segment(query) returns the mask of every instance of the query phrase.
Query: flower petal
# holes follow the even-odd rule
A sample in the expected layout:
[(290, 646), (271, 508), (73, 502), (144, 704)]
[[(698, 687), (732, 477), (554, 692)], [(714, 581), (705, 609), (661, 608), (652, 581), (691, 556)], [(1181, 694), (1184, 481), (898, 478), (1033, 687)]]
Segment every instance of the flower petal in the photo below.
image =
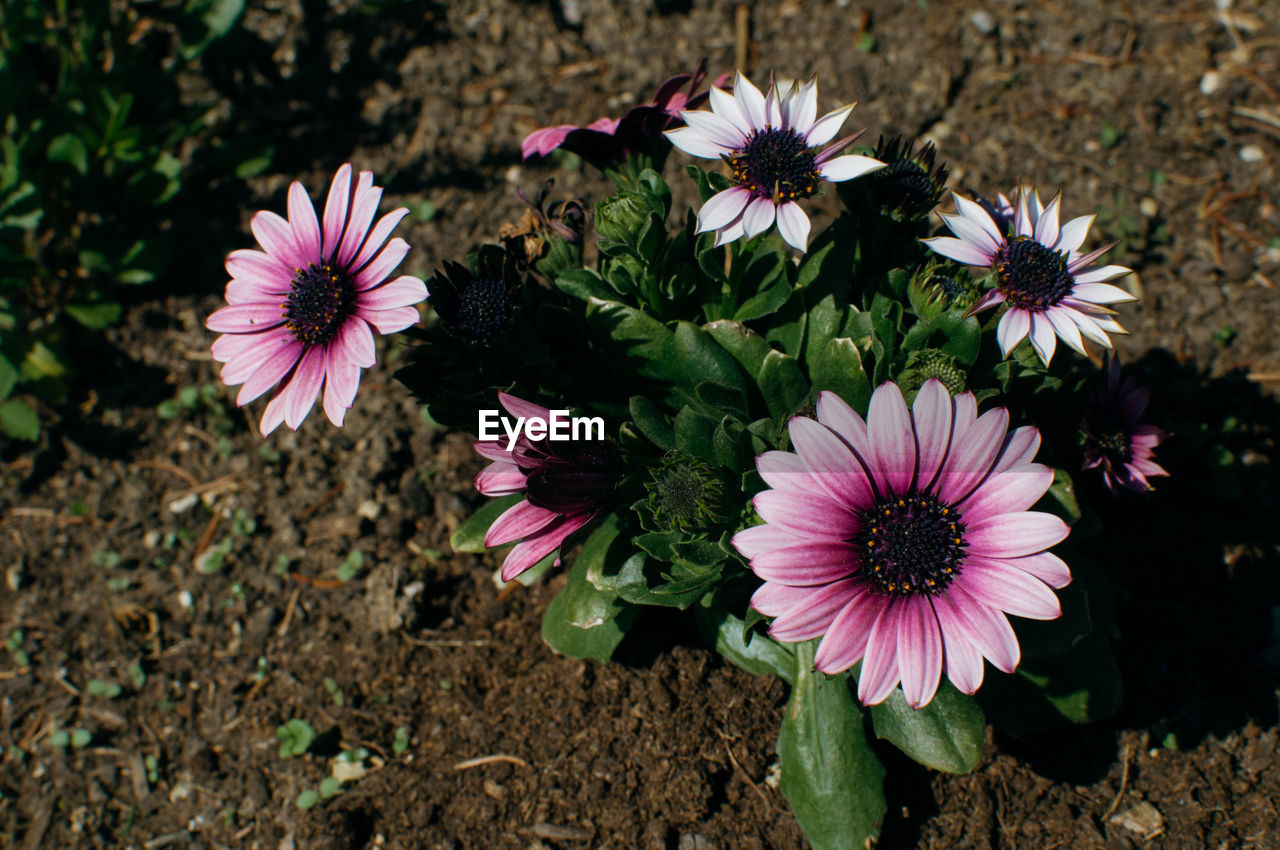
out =
[(379, 311), (357, 308), (356, 316), (367, 322), (380, 334), (384, 335), (399, 332), (420, 322), (421, 316), (415, 307), (409, 306)]
[(918, 467), (915, 480), (915, 487), (918, 492), (931, 492), (938, 472), (943, 466), (949, 451), (952, 431), (953, 402), (949, 393), (940, 381), (930, 378), (920, 389), (913, 403), (911, 414), (918, 448)]
[(742, 134), (744, 138), (750, 135), (754, 129), (747, 115), (733, 95), (718, 87), (711, 87), (709, 94), (709, 101), (713, 112), (719, 115), (731, 124)]
[(694, 111), (682, 111), (681, 116), (687, 126), (701, 133), (703, 137), (730, 150), (742, 149), (747, 140), (746, 135), (729, 120), (707, 110), (696, 110)]
[(993, 260), (992, 255), (984, 252), (978, 247), (958, 238), (945, 236), (921, 239), (932, 251), (966, 265), (989, 267)]
[(776, 208), (772, 200), (768, 198), (757, 197), (748, 204), (742, 216), (742, 220), (745, 236), (749, 239), (764, 232), (774, 224)]
[(244, 406), (275, 386), (293, 369), (305, 352), (304, 346), (294, 340), (293, 345), (282, 346), (273, 353), (245, 380), (238, 393), (236, 402), (238, 406)]
[(754, 508), (766, 522), (802, 536), (835, 539), (849, 539), (862, 527), (856, 515), (847, 507), (817, 492), (796, 493), (779, 490), (767, 490), (756, 494), (753, 500)]
[(283, 324), (285, 320), (280, 302), (260, 303), (252, 303), (230, 304), (218, 309), (207, 318), (205, 325), (209, 330), (220, 333), (251, 333), (265, 331)]
[(351, 261), (363, 244), (381, 199), (382, 189), (373, 185), (373, 176), (371, 171), (361, 171), (358, 176), (355, 194), (336, 255), (338, 265), (347, 269), (351, 268)]
[(996, 245), (1002, 244), (1005, 240), (1005, 235), (991, 215), (981, 204), (952, 192), (952, 198), (961, 217), (977, 225), (987, 234)]
[(561, 516), (555, 512), (532, 504), (526, 498), (504, 511), (493, 523), (487, 532), (483, 542), (486, 547), (491, 548), (515, 541), (537, 533)]
[(1015, 558), (1040, 552), (1060, 542), (1068, 536), (1070, 529), (1059, 517), (1044, 512), (1024, 511), (1024, 512), (984, 517), (966, 526), (965, 537), (969, 554), (994, 558)]
[(346, 412), (352, 407), (358, 389), (361, 370), (347, 359), (338, 346), (329, 345), (326, 352), (326, 375), (323, 393), (323, 405), (325, 412), (332, 424), (339, 427), (343, 426)]
[(834, 139), (854, 108), (853, 103), (832, 111), (817, 119), (805, 135), (805, 141), (810, 148), (821, 147)]
[(386, 310), (416, 305), (426, 299), (428, 295), (426, 285), (420, 278), (404, 275), (384, 284), (359, 294), (358, 303), (367, 310)]
[(966, 523), (972, 523), (985, 517), (1026, 511), (1040, 499), (1052, 484), (1054, 475), (1053, 470), (1040, 464), (1026, 464), (1012, 471), (989, 477), (970, 495), (958, 504)]
[(770, 450), (756, 458), (757, 471), (768, 486), (775, 489), (803, 493), (811, 492), (813, 483), (807, 467), (798, 455), (790, 452)]
[(873, 626), (888, 603), (888, 598), (868, 590), (866, 585), (861, 585), (830, 625), (815, 655), (815, 667), (822, 672), (834, 675), (846, 670), (863, 658)]
[(581, 528), (595, 516), (594, 511), (562, 517), (553, 524), (517, 544), (508, 553), (502, 565), (501, 576), (504, 581), (510, 581), (540, 561), (561, 546), (569, 535)]
[(811, 228), (810, 219), (796, 202), (787, 202), (777, 208), (777, 223), (779, 231), (785, 241), (802, 252), (806, 251)]
[(1020, 649), (1016, 635), (1004, 614), (978, 601), (954, 582), (946, 591), (945, 596), (953, 614), (953, 622), (962, 627), (972, 645), (1003, 672), (1010, 673), (1015, 671), (1020, 660)]
[(1068, 567), (1062, 559), (1050, 552), (1046, 551), (1019, 558), (1004, 559), (1004, 563), (1013, 568), (1021, 570), (1033, 576), (1051, 587), (1060, 588), (1070, 584), (1072, 576)]
[(512, 494), (524, 490), (526, 485), (527, 477), (514, 463), (500, 462), (494, 462), (485, 467), (474, 479), (474, 485), (481, 494), (492, 497), (497, 497)]
[[(286, 294), (292, 289), (293, 270), (278, 259), (261, 251), (246, 249), (240, 249), (230, 253), (225, 262), (226, 272), (233, 278), (253, 283), (259, 286), (264, 294), (275, 296)], [(267, 297), (254, 300), (267, 300)]]
[(351, 269), (361, 269), (368, 264), (388, 238), (394, 229), (410, 210), (402, 207), (394, 210), (382, 216), (374, 226), (364, 244), (351, 264)]
[(793, 607), (778, 616), (769, 627), (769, 634), (779, 640), (791, 643), (813, 639), (830, 631), (836, 618), (858, 593), (857, 584), (852, 580), (845, 580), (814, 588), (808, 588), (802, 604)]
[(350, 186), (352, 170), (351, 163), (345, 163), (336, 173), (331, 184), (324, 209), (323, 236), (321, 252), (321, 259), (332, 260), (344, 231), (350, 197)]
[(790, 421), (789, 430), (793, 446), (813, 478), (821, 488), (839, 502), (855, 510), (861, 510), (871, 506), (874, 500), (874, 490), (866, 473), (847, 445), (827, 427), (807, 418), (797, 417)]
[(1029, 337), (1033, 347), (1044, 364), (1048, 366), (1056, 350), (1056, 341), (1057, 337), (1052, 323), (1047, 320), (1043, 314), (1034, 314), (1030, 317), (1031, 325)]
[(507, 412), (516, 417), (522, 417), (527, 420), (535, 418), (549, 421), (551, 410), (535, 403), (530, 402), (508, 393), (500, 391), (498, 395), (499, 402)]
[(765, 552), (802, 544), (806, 539), (777, 526), (765, 524), (750, 527), (738, 532), (732, 539), (732, 544), (742, 555), (750, 560)]
[(903, 605), (895, 601), (889, 601), (880, 612), (870, 631), (860, 673), (857, 693), (859, 701), (865, 705), (877, 704), (887, 698), (899, 681), (898, 648), (899, 623)]
[(276, 213), (264, 210), (256, 213), (251, 220), (251, 229), (258, 242), (270, 256), (294, 270), (306, 268), (309, 264), (318, 261), (320, 257), (301, 254), (292, 228), (287, 221)]
[(312, 203), (306, 191), (300, 182), (294, 180), (289, 187), (287, 205), (289, 221), (301, 256), (317, 263), (322, 263), (320, 226)]
[(834, 157), (820, 164), (817, 169), (818, 173), (826, 180), (832, 182), (841, 182), (856, 178), (884, 167), (885, 163), (870, 157), (859, 155), (848, 154)]
[(1007, 358), (1020, 342), (1026, 337), (1031, 326), (1031, 318), (1029, 312), (1020, 308), (1010, 308), (1000, 320), (997, 330), (997, 338), (1003, 357)]
[(946, 594), (934, 597), (933, 604), (943, 638), (947, 674), (954, 685), (963, 693), (972, 694), (981, 686), (984, 676), (983, 656), (970, 639), (968, 630), (964, 622), (954, 611)]
[(733, 149), (721, 145), (708, 138), (697, 129), (690, 127), (681, 127), (676, 129), (665, 131), (664, 136), (673, 146), (691, 155), (703, 158), (714, 159), (719, 159), (723, 156), (733, 153)]
[(930, 702), (935, 694), (940, 680), (943, 660), (943, 643), (937, 618), (927, 598), (916, 596), (906, 600), (902, 607), (898, 631), (898, 666), (904, 694), (909, 705), (914, 709), (918, 709)]
[(1033, 619), (1053, 619), (1061, 616), (1061, 606), (1055, 594), (1046, 584), (1028, 573), (1010, 566), (1002, 560), (971, 556), (966, 558), (960, 576), (955, 580), (974, 598), (992, 607), (1015, 615)]
[[(404, 239), (397, 237), (390, 240), (374, 258), (354, 275), (355, 288), (360, 293), (372, 288), (383, 282), (399, 264), (409, 252), (410, 247)], [(358, 297), (358, 303), (363, 303), (363, 299)]]
[(703, 205), (698, 214), (698, 232), (704, 232), (718, 229), (740, 217), (751, 200), (751, 193), (743, 187), (737, 186), (720, 192), (713, 196)]
[(307, 349), (298, 364), (285, 390), (285, 424), (291, 429), (296, 431), (311, 410), (320, 391), (325, 377), (325, 348), (321, 346), (314, 346)]
[(733, 94), (754, 130), (764, 129), (768, 125), (764, 94), (739, 71), (736, 75)]
[(882, 483), (881, 497), (908, 493), (915, 476), (917, 458), (913, 423), (900, 390), (895, 383), (887, 382), (880, 385), (872, 395), (867, 419), (870, 444), (874, 460), (871, 465), (878, 483)]
[(791, 546), (767, 550), (756, 554), (750, 561), (751, 570), (761, 579), (799, 586), (808, 586), (825, 584), (850, 577), (858, 566), (853, 545), (843, 541), (809, 539)]
[(376, 353), (372, 331), (364, 320), (356, 316), (348, 319), (339, 330), (335, 343), (342, 354), (357, 367), (367, 368), (376, 364)]

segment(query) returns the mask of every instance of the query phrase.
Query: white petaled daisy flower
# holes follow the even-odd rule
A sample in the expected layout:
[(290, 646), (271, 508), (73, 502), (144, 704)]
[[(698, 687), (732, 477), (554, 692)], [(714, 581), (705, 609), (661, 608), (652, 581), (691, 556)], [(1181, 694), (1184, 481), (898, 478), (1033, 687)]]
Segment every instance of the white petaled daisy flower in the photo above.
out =
[(1060, 193), (1046, 207), (1034, 189), (1024, 186), (1018, 191), (1007, 233), (987, 205), (953, 194), (958, 214), (940, 216), (954, 235), (923, 240), (934, 251), (964, 264), (989, 268), (996, 272), (995, 287), (968, 311), (970, 315), (1005, 302), (1009, 308), (998, 323), (997, 338), (1006, 358), (1024, 337), (1028, 339), (1047, 367), (1055, 351), (1057, 338), (1082, 354), (1084, 337), (1108, 349), (1112, 347), (1107, 333), (1127, 333), (1114, 319), (1110, 304), (1138, 300), (1126, 291), (1105, 282), (1131, 272), (1120, 265), (1093, 265), (1112, 245), (1086, 253), (1080, 252), (1095, 215), (1080, 216), (1060, 225)]
[(796, 201), (814, 195), (823, 181), (838, 182), (852, 179), (884, 166), (879, 160), (859, 155), (838, 155), (856, 136), (850, 136), (829, 145), (851, 113), (852, 103), (817, 118), (817, 88), (815, 79), (783, 89), (773, 82), (765, 95), (739, 71), (731, 94), (717, 87), (710, 88), (710, 110), (682, 111), (685, 127), (665, 132), (672, 145), (694, 156), (726, 161), (735, 185), (711, 197), (698, 213), (698, 232), (715, 231), (717, 247), (742, 237), (751, 238), (764, 232), (776, 222), (783, 239), (800, 250), (807, 250), (811, 221)]

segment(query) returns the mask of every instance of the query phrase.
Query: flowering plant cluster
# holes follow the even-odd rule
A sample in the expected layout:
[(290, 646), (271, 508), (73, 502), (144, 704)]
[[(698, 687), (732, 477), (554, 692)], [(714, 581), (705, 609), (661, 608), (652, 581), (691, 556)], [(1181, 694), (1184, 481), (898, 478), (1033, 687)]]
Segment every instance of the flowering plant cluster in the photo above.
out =
[[(525, 140), (526, 158), (566, 146), (606, 169), (617, 190), (593, 206), (540, 194), (521, 223), (426, 280), (393, 274), (409, 246), (393, 233), (404, 209), (375, 218), (381, 195), (370, 173), (339, 169), (319, 216), (301, 184), (290, 186), (287, 219), (262, 211), (252, 221), (262, 251), (235, 251), (228, 259), (227, 305), (208, 318), (224, 382), (240, 386), (240, 405), (269, 394), (260, 428), (298, 427), (318, 398), (335, 426), (354, 402), (361, 370), (376, 362), (374, 335), (408, 330), (414, 345), (397, 377), (447, 426), (478, 434), (476, 490), (492, 499), (452, 535), (455, 550), (503, 548), (501, 580), (529, 582), (564, 564), (567, 583), (545, 612), (542, 637), (560, 653), (606, 661), (624, 639), (643, 640), (646, 605), (684, 610), (715, 650), (752, 673), (778, 675), (793, 687), (777, 744), (782, 789), (814, 847), (862, 846), (877, 835), (887, 805), (871, 733), (927, 766), (960, 773), (976, 767), (988, 719), (1014, 734), (1103, 717), (1119, 704), (1119, 676), (1108, 638), (1109, 583), (1082, 546), (1101, 520), (1078, 500), (1072, 474), (1096, 468), (1107, 488), (1146, 491), (1164, 470), (1152, 459), (1164, 432), (1143, 422), (1148, 393), (1122, 377), (1116, 358), (1102, 372), (1085, 355), (1112, 348), (1117, 305), (1134, 299), (1112, 281), (1127, 273), (1089, 243), (1090, 216), (1065, 218), (1061, 194), (1045, 204), (1030, 186), (988, 198), (955, 193), (938, 217), (949, 173), (932, 145), (898, 139), (855, 148), (856, 134), (841, 136), (853, 107), (821, 111), (817, 81), (756, 86), (741, 73), (702, 92), (703, 70), (665, 82), (652, 102), (619, 119), (541, 129)], [(658, 164), (679, 150), (702, 199), (698, 209), (676, 211)], [(815, 196), (835, 194), (840, 209), (813, 235)], [(415, 327), (428, 290), (435, 321)]]

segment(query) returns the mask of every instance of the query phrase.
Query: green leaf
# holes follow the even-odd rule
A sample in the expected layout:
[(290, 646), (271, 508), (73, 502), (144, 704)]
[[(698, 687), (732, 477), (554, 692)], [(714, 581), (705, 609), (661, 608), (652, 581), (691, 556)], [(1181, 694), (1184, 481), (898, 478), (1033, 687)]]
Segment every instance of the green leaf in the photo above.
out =
[(571, 583), (579, 573), (587, 583), (598, 591), (609, 592), (616, 590), (617, 572), (622, 560), (616, 556), (627, 547), (613, 545), (619, 542), (622, 528), (622, 520), (619, 514), (611, 513), (606, 516), (586, 540), (574, 561), (570, 574)]
[(860, 353), (852, 340), (843, 336), (830, 340), (818, 360), (811, 367), (811, 376), (815, 392), (825, 390), (833, 391), (857, 411), (866, 411), (872, 393), (870, 383), (863, 367)]
[(639, 610), (632, 606), (625, 606), (610, 619), (594, 627), (584, 629), (570, 623), (566, 611), (567, 588), (552, 600), (544, 616), (541, 631), (543, 639), (557, 652), (577, 658), (589, 658), (604, 662), (609, 660), (635, 618)]
[(489, 528), (500, 515), (524, 497), (523, 493), (515, 493), (495, 499), (485, 504), (455, 530), (450, 537), (450, 542), (454, 551), (460, 553), (485, 553), (484, 538)]
[(98, 302), (94, 303), (71, 303), (66, 305), (64, 309), (71, 318), (90, 330), (101, 330), (113, 325), (119, 320), (121, 313), (121, 304), (114, 302)]
[(716, 340), (719, 345), (732, 355), (749, 375), (757, 375), (771, 348), (764, 338), (739, 322), (725, 319), (721, 319), (709, 323), (702, 327)]
[(629, 401), (629, 410), (632, 419), (642, 434), (657, 446), (665, 451), (671, 450), (674, 446), (675, 436), (673, 427), (667, 421), (662, 408), (646, 396), (633, 396)]
[(676, 352), (685, 371), (687, 385), (694, 386), (707, 381), (720, 386), (741, 391), (743, 387), (743, 377), (733, 358), (708, 335), (703, 333), (699, 327), (688, 322), (679, 322), (676, 327), (674, 339)]
[(65, 163), (70, 166), (83, 177), (88, 174), (88, 151), (83, 140), (79, 136), (69, 133), (65, 133), (54, 138), (49, 145), (47, 155), (49, 161)]
[(319, 793), (322, 798), (328, 799), (341, 793), (341, 780), (334, 776), (330, 776), (321, 781), (319, 788)]
[(757, 376), (758, 383), (770, 412), (775, 417), (784, 417), (794, 413), (808, 402), (810, 388), (795, 357), (771, 349), (766, 357)]
[(677, 414), (674, 426), (675, 444), (677, 449), (691, 456), (701, 458), (709, 462), (715, 461), (713, 434), (716, 422), (689, 407), (684, 407)]
[(1037, 505), (1038, 508), (1045, 510), (1058, 516), (1069, 525), (1074, 525), (1080, 520), (1082, 513), (1075, 491), (1071, 476), (1063, 470), (1055, 468), (1053, 482), (1049, 490)]
[(14, 388), (17, 384), (20, 376), (18, 369), (2, 354), (0, 354), (0, 400), (7, 398), (12, 392)]
[(261, 174), (270, 167), (274, 158), (275, 150), (274, 145), (266, 145), (253, 154), (238, 162), (234, 168), (235, 176), (241, 179), (247, 179)]
[(618, 592), (622, 599), (636, 605), (650, 605), (685, 609), (704, 596), (710, 583), (718, 577), (718, 571), (698, 577), (688, 582), (679, 581), (673, 582), (662, 572), (669, 568), (674, 574), (676, 567), (662, 560), (647, 557), (642, 551), (631, 556), (622, 566), (618, 580)]
[(781, 765), (780, 788), (814, 850), (863, 850), (877, 839), (887, 807), (882, 788), (884, 769), (872, 751), (864, 731), (862, 713), (851, 696), (845, 676), (828, 679), (813, 669), (814, 641), (796, 646), (795, 682), (780, 732), (777, 749)]
[(1064, 654), (1052, 659), (1026, 659), (1014, 675), (991, 674), (979, 692), (979, 699), (991, 722), (1006, 732), (1021, 735), (1044, 731), (1069, 723), (1091, 723), (1106, 718), (1118, 710), (1123, 694), (1123, 684), (1119, 668), (1107, 638), (1095, 629)]
[(301, 810), (305, 810), (315, 806), (321, 800), (320, 795), (315, 789), (309, 789), (300, 793), (296, 799), (295, 806)]
[(920, 764), (952, 773), (968, 773), (979, 764), (985, 731), (985, 717), (973, 697), (961, 693), (944, 678), (933, 700), (923, 708), (915, 710), (910, 707), (901, 689), (897, 687), (884, 702), (871, 707), (871, 715), (876, 736), (889, 741)]
[(38, 417), (34, 410), (21, 401), (15, 399), (5, 402), (0, 408), (0, 430), (12, 438), (35, 442), (39, 437), (40, 430)]
[(744, 641), (744, 634), (747, 627), (745, 622), (730, 612), (700, 605), (695, 610), (700, 631), (705, 639), (718, 652), (733, 664), (754, 675), (776, 675), (791, 684), (795, 681), (795, 645), (781, 643), (766, 635), (753, 633), (749, 643)]
[(593, 297), (608, 301), (613, 295), (598, 274), (593, 270), (579, 268), (563, 272), (555, 278), (554, 285), (563, 292), (574, 297), (585, 301)]

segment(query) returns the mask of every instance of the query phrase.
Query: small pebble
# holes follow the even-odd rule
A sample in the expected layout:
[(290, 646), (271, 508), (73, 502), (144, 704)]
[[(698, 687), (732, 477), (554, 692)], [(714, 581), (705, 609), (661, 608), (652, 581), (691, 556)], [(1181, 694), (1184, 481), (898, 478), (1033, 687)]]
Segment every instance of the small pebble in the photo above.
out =
[(970, 24), (983, 35), (989, 35), (995, 31), (996, 27), (996, 23), (992, 15), (982, 10), (978, 10), (971, 13), (969, 17)]
[(1199, 90), (1206, 96), (1211, 95), (1218, 91), (1222, 85), (1222, 76), (1217, 70), (1211, 70), (1206, 72), (1202, 77), (1199, 84)]
[(189, 591), (183, 590), (177, 595), (177, 599), (181, 607), (186, 610), (190, 610), (193, 605), (193, 596)]
[(1140, 213), (1149, 218), (1153, 218), (1158, 214), (1159, 206), (1157, 202), (1152, 198), (1144, 198), (1139, 204)]
[(1239, 158), (1246, 163), (1254, 163), (1262, 161), (1265, 157), (1263, 150), (1258, 145), (1248, 145), (1241, 148), (1239, 152)]

